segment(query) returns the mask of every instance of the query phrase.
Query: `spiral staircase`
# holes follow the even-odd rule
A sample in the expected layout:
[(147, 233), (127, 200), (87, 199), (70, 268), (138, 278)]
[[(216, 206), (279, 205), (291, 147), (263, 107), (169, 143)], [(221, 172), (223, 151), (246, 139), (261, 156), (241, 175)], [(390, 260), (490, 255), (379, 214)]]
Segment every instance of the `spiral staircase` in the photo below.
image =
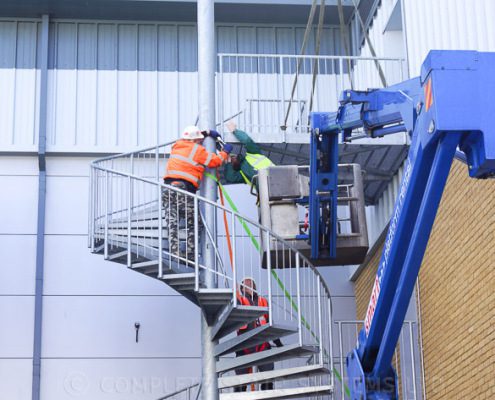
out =
[[(115, 262), (135, 271), (162, 281), (200, 308), (212, 328), (214, 340), (218, 342), (215, 349), (219, 396), (223, 400), (246, 399), (333, 398), (332, 309), (329, 289), (320, 274), (308, 260), (277, 235), (235, 211), (203, 198), (163, 184), (161, 178), (172, 143), (138, 151), (100, 159), (91, 163), (90, 190), (89, 244), (93, 253), (102, 254), (106, 260)], [(179, 250), (176, 255), (169, 252), (168, 215), (172, 198), (190, 206), (184, 212), (194, 215), (194, 232), (187, 232), (188, 228), (183, 222), (179, 224)], [(268, 300), (268, 307), (246, 306), (239, 304), (237, 293), (244, 277), (255, 279), (257, 293)], [(238, 351), (280, 338), (284, 346), (256, 353), (235, 356)], [(235, 334), (238, 328), (265, 315), (269, 315), (267, 323), (240, 335)], [(216, 256), (205, 265), (201, 253), (206, 247)], [(186, 248), (187, 233), (194, 234), (195, 249)], [(236, 375), (235, 369), (253, 367), (252, 374)], [(273, 371), (259, 372), (257, 366), (274, 363)], [(206, 215), (215, 222), (212, 228), (201, 223)], [(273, 382), (273, 389), (260, 391), (260, 384)], [(247, 391), (237, 393), (234, 388), (247, 387)], [(277, 254), (270, 254), (275, 247)]]

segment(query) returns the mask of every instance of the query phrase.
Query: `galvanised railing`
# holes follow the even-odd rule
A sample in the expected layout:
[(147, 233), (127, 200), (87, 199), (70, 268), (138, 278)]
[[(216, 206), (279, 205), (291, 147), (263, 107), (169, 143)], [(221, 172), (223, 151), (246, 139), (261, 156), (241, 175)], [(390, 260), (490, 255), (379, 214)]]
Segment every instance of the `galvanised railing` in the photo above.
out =
[[(96, 160), (91, 165), (90, 190), (89, 245), (94, 252), (102, 251), (107, 259), (125, 259), (128, 268), (137, 269), (158, 266), (156, 278), (160, 279), (170, 273), (195, 272), (195, 291), (199, 293), (207, 288), (204, 283), (204, 275), (207, 270), (215, 276), (215, 288), (232, 291), (231, 302), (235, 307), (238, 303), (237, 295), (244, 277), (255, 279), (257, 292), (269, 301), (269, 323), (294, 327), (298, 332), (283, 339), (285, 344), (313, 345), (318, 351), (309, 361), (315, 365), (322, 365), (333, 371), (332, 330), (332, 308), (330, 290), (320, 274), (310, 261), (278, 236), (255, 221), (245, 217), (238, 212), (200, 196), (164, 184), (161, 177), (173, 142), (155, 147)], [(173, 252), (169, 251), (169, 226), (173, 212), (182, 212), (183, 218), (192, 214), (193, 226), (181, 223), (178, 230), (179, 248)], [(214, 265), (203, 265), (200, 249), (206, 246), (213, 248), (215, 253)], [(315, 385), (325, 384), (333, 386), (333, 373), (329, 376), (312, 378)], [(207, 213), (214, 215), (214, 226), (209, 227), (202, 223), (203, 217)], [(194, 249), (183, 245), (189, 234), (194, 240)], [(275, 246), (280, 251), (272, 255), (272, 250)], [(300, 359), (301, 366), (308, 360)]]
[(387, 78), (387, 85), (403, 81), (405, 60), (400, 58), (348, 56), (307, 56), (272, 54), (234, 54), (223, 53), (218, 55), (217, 96), (218, 102), (217, 107), (218, 121), (224, 121), (235, 117), (239, 128), (249, 132), (256, 138), (262, 136), (265, 142), (291, 141), (293, 136), (295, 141), (301, 140), (301, 133), (307, 133), (309, 128), (309, 114), (311, 110), (336, 110), (338, 106), (338, 97), (344, 89), (352, 87), (356, 90), (363, 90), (382, 87), (376, 63), (379, 63)]

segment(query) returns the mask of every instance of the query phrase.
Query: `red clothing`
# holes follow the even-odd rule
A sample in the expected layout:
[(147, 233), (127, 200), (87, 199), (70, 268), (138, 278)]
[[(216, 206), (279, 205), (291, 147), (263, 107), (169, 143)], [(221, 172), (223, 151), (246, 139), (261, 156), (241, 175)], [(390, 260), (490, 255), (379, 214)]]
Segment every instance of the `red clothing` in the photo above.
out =
[[(268, 324), (269, 320), (269, 315), (266, 313), (252, 323), (244, 325), (238, 329), (237, 334), (240, 335), (248, 331), (260, 326)], [(268, 301), (263, 297), (257, 295), (257, 304), (253, 304), (256, 302), (254, 300), (244, 296), (238, 295), (238, 299), (241, 305), (247, 306), (251, 306), (268, 307)], [(245, 349), (242, 351), (246, 354), (249, 354), (253, 352), (260, 352), (265, 350), (269, 350), (271, 347), (267, 341), (263, 343), (252, 348)]]
[(169, 178), (176, 179), (185, 180), (191, 183), (198, 188), (204, 172), (205, 167), (216, 168), (220, 166), (228, 157), (227, 153), (222, 151), (218, 154), (208, 152), (205, 147), (200, 144), (190, 140), (179, 140), (173, 145), (170, 157), (166, 168), (165, 179)]

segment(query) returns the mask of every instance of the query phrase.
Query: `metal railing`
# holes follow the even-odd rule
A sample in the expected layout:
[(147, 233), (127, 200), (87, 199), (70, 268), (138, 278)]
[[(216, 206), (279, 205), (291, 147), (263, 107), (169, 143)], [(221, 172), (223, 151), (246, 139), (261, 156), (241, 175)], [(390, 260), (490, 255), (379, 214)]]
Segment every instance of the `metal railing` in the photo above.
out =
[[(225, 121), (234, 116), (240, 129), (245, 130), (256, 137), (263, 135), (266, 140), (268, 134), (278, 139), (283, 138), (287, 139), (287, 135), (307, 133), (309, 128), (308, 118), (311, 104), (313, 110), (336, 110), (338, 106), (338, 97), (345, 88), (353, 87), (356, 91), (382, 87), (375, 62), (379, 63), (387, 76), (388, 84), (400, 82), (404, 77), (404, 58), (380, 58), (352, 56), (308, 56), (265, 54), (218, 54), (218, 55), (217, 98), (218, 121)], [(313, 89), (313, 73), (316, 69), (317, 73)], [(297, 75), (297, 84), (294, 83)]]
[[(201, 383), (195, 383), (185, 387), (177, 390), (156, 400), (166, 400), (170, 399), (179, 400), (198, 400), (201, 393), (201, 389), (202, 387)], [(193, 392), (196, 388), (196, 392), (194, 395)]]
[[(313, 365), (322, 365), (333, 371), (332, 330), (332, 308), (329, 288), (320, 274), (308, 259), (281, 238), (257, 222), (245, 217), (239, 213), (200, 196), (162, 183), (161, 173), (165, 168), (165, 161), (171, 150), (172, 142), (139, 151), (100, 159), (91, 164), (90, 191), (89, 245), (94, 252), (103, 252), (106, 259), (124, 260), (130, 269), (157, 267), (156, 278), (160, 279), (169, 273), (193, 272), (195, 277), (195, 291), (200, 292), (205, 288), (203, 276), (206, 269), (214, 274), (217, 288), (231, 290), (233, 306), (238, 304), (238, 293), (244, 278), (249, 277), (255, 279), (257, 292), (269, 301), (269, 323), (293, 327), (298, 332), (284, 339), (284, 344), (314, 345), (315, 353), (311, 360)], [(202, 264), (201, 248), (206, 244), (213, 247), (215, 254), (214, 266)], [(215, 225), (209, 228), (201, 221), (206, 212), (215, 214)], [(275, 245), (292, 256), (280, 258), (271, 252)], [(333, 375), (317, 378), (322, 384), (333, 385)], [(305, 365), (306, 359), (300, 359), (301, 365)]]
[[(414, 321), (404, 321), (396, 352), (392, 363), (398, 375), (400, 390), (400, 398), (406, 400), (417, 400), (424, 399), (421, 389), (424, 383), (422, 379), (421, 368), (421, 356), (418, 344), (419, 340), (418, 324)], [(347, 354), (355, 348), (359, 332), (363, 326), (363, 321), (353, 320), (339, 320), (333, 322), (336, 326), (337, 343), (338, 347), (336, 354), (335, 364), (342, 379), (337, 384), (335, 388), (335, 398), (345, 400), (349, 398), (344, 385), (348, 386), (346, 366), (346, 360)]]

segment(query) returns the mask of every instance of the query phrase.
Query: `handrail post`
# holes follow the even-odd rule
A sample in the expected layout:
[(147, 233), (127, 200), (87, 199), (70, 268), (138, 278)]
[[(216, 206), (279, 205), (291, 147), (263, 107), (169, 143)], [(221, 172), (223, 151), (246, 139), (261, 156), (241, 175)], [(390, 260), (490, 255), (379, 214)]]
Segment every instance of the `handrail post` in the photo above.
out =
[(195, 291), (198, 292), (199, 290), (199, 224), (199, 210), (198, 197), (194, 195), (194, 232), (195, 248), (194, 252), (195, 266)]
[(108, 240), (109, 218), (109, 198), (110, 200), (109, 191), (109, 174), (108, 170), (106, 171), (105, 172), (105, 224), (104, 241), (105, 239), (104, 248), (104, 258), (108, 260)]
[(340, 91), (341, 93), (344, 89), (344, 77), (345, 75), (343, 71), (343, 60), (341, 56), (339, 59), (339, 66), (340, 84)]
[(127, 228), (128, 232), (127, 239), (127, 267), (131, 267), (132, 265), (131, 241), (131, 230), (132, 226), (131, 222), (132, 206), (132, 183), (131, 176), (129, 176), (128, 179), (128, 213)]
[(232, 211), (231, 215), (232, 231), (231, 237), (232, 236), (231, 240), (232, 244), (232, 259), (233, 281), (233, 301), (234, 307), (236, 307), (238, 303), (237, 294), (237, 279), (236, 256), (236, 246), (235, 223), (235, 215)]
[(296, 259), (296, 275), (297, 297), (298, 319), (299, 340), (299, 344), (302, 346), (303, 342), (302, 329), (302, 323), (301, 302), (301, 292), (300, 271), (300, 258), (299, 254), (297, 254)]
[(328, 298), (328, 303), (329, 325), (329, 363), (331, 374), (331, 385), (333, 389), (335, 388), (334, 367), (333, 341), (333, 326), (332, 328), (333, 322), (331, 298), (329, 296)]
[(269, 303), (268, 301), (269, 311), (269, 325), (272, 326), (273, 324), (273, 317), (272, 312), (273, 308), (272, 289), (272, 282), (271, 277), (272, 273), (271, 258), (271, 242), (270, 233), (267, 229), (266, 234), (267, 259), (267, 266), (268, 288), (268, 295)]
[(223, 71), (223, 55), (219, 53), (218, 57), (219, 65), (219, 70), (217, 78), (218, 80), (217, 86), (218, 90), (219, 114), (220, 118), (220, 130), (223, 135), (224, 129), (224, 104), (223, 100), (224, 96), (223, 89), (224, 91), (223, 76), (224, 72)]
[(344, 370), (344, 365), (343, 344), (342, 329), (342, 325), (341, 321), (338, 321), (339, 335), (339, 342), (340, 362), (341, 382), (341, 400), (345, 400), (345, 389)]
[(163, 206), (161, 196), (162, 198), (162, 187), (160, 183), (157, 183), (157, 190), (158, 212), (158, 277), (161, 278), (163, 277)]
[(88, 247), (92, 249), (93, 235), (93, 182), (93, 169), (90, 165), (89, 178), (89, 197), (88, 228)]
[(410, 336), (409, 341), (411, 356), (411, 367), (412, 373), (413, 389), (414, 399), (416, 400), (417, 398), (416, 381), (415, 360), (414, 352), (413, 337), (413, 330), (412, 326), (413, 322), (412, 321), (408, 321), (409, 327), (409, 334)]
[(318, 274), (317, 277), (317, 296), (318, 314), (319, 336), (318, 342), (319, 346), (320, 354), (320, 365), (323, 365), (323, 340), (322, 319), (322, 314), (321, 293), (321, 278)]

